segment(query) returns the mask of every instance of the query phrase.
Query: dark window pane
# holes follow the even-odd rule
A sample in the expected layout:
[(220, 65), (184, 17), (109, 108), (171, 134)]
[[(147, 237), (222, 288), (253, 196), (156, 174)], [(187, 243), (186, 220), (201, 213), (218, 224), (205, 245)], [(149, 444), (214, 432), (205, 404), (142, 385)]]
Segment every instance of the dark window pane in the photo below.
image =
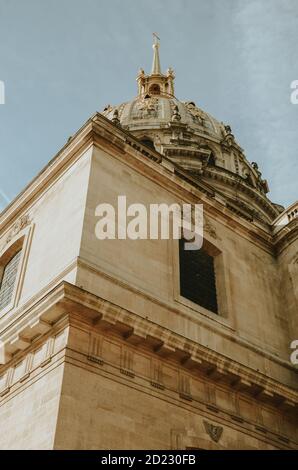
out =
[(215, 278), (214, 261), (213, 257), (211, 256), (202, 249), (196, 250), (185, 250), (184, 245), (185, 241), (182, 238), (179, 242), (180, 277), (180, 294), (184, 297), (209, 310), (215, 313), (218, 313)]
[(154, 151), (155, 149), (155, 147), (153, 141), (151, 139), (143, 138), (145, 139), (141, 139), (141, 143), (153, 149)]
[(18, 269), (18, 267), (21, 255), (21, 251), (19, 251), (6, 265), (3, 272), (0, 289), (0, 310), (7, 306), (11, 302)]

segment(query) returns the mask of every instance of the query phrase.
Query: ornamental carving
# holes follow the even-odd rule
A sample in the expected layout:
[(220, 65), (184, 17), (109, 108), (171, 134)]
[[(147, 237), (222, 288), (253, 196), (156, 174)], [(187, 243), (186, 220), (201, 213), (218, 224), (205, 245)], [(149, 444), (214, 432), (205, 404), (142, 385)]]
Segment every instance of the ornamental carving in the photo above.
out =
[(138, 111), (134, 117), (135, 118), (137, 119), (151, 117), (157, 117), (158, 107), (158, 98), (150, 97), (144, 97), (137, 103), (136, 107)]
[(212, 238), (217, 239), (218, 237), (215, 229), (213, 225), (205, 218), (204, 219), (204, 224), (203, 228), (204, 232), (207, 232)]
[(230, 126), (228, 125), (224, 125), (222, 122), (221, 127), (223, 138), (221, 142), (224, 148), (227, 150), (235, 144), (235, 139), (233, 133), (232, 135), (232, 130)]
[(214, 425), (204, 420), (205, 421), (203, 421), (206, 432), (211, 438), (214, 442), (218, 442), (220, 439), (222, 435), (223, 431), (223, 427)]
[(31, 223), (31, 221), (28, 214), (26, 214), (19, 218), (12, 227), (9, 232), (1, 248), (1, 252), (4, 247), (7, 244), (16, 236), (27, 226)]
[(120, 119), (124, 108), (125, 107), (125, 103), (118, 106), (116, 107), (109, 104), (105, 106), (102, 112), (102, 114), (112, 120), (116, 112), (117, 117)]
[(259, 169), (258, 165), (256, 162), (252, 162), (252, 167), (255, 171), (257, 175), (257, 181), (259, 190), (266, 194), (267, 192), (268, 194), (269, 190), (268, 184), (266, 180), (262, 179), (262, 174)]
[(202, 111), (198, 108), (197, 108), (193, 102), (186, 102), (185, 105), (187, 109), (191, 115), (193, 119), (193, 121), (198, 123), (202, 125), (204, 121), (204, 115)]
[(106, 115), (113, 109), (111, 105), (109, 104), (105, 106), (102, 112), (103, 115)]

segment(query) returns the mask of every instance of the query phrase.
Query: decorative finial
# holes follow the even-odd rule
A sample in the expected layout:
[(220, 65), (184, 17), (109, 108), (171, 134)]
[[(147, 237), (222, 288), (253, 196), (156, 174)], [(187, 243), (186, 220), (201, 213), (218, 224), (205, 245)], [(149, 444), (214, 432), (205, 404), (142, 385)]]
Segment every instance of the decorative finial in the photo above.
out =
[(120, 125), (119, 112), (116, 108), (113, 113), (112, 121), (114, 124), (119, 126)]
[(224, 125), (224, 127), (226, 134), (232, 134), (231, 126), (229, 125)]
[(160, 39), (156, 33), (153, 33), (153, 40), (154, 38), (153, 48), (154, 52), (153, 59), (151, 74), (153, 75), (158, 74), (156, 75), (161, 75), (161, 70), (159, 54), (159, 43)]

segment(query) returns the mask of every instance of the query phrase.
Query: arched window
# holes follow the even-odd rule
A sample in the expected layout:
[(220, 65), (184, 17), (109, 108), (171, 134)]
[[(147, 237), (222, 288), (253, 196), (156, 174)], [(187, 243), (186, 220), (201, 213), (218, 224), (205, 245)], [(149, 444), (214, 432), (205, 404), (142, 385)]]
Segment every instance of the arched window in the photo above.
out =
[(146, 137), (145, 137), (141, 139), (140, 138), (140, 142), (145, 145), (153, 149), (154, 151), (155, 149), (155, 147), (153, 142), (150, 138)]
[(214, 262), (214, 257), (207, 252), (203, 247), (197, 250), (185, 250), (185, 240), (181, 239), (179, 242), (179, 255), (180, 277), (180, 294), (187, 299), (217, 314), (218, 310), (216, 286)]
[(208, 165), (213, 166), (217, 165), (216, 164), (216, 160), (214, 155), (212, 151), (211, 153), (208, 161)]
[(150, 94), (155, 95), (159, 95), (160, 93), (160, 86), (157, 84), (152, 84), (150, 87), (149, 92)]
[(21, 256), (21, 250), (13, 255), (3, 268), (0, 284), (0, 310), (4, 308), (9, 305), (12, 300), (18, 269), (19, 264)]

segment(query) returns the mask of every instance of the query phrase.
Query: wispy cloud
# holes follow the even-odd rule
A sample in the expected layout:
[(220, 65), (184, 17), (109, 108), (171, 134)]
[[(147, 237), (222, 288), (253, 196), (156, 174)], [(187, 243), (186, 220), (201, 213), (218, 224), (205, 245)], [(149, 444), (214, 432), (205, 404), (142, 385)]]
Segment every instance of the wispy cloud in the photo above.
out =
[[(94, 0), (64, 0), (48, 3), (29, 0), (22, 2), (11, 0), (2, 7), (0, 2), (0, 58), (2, 79), (6, 86), (7, 104), (0, 107), (0, 186), (5, 184), (10, 194), (17, 194), (22, 188), (52, 157), (69, 136), (97, 109), (102, 109), (107, 103), (116, 104), (131, 99), (136, 91), (135, 74), (140, 66), (150, 71), (152, 31), (157, 31), (161, 38), (161, 67), (173, 66), (176, 73), (175, 87), (177, 98), (194, 101), (217, 118), (231, 125), (236, 138), (250, 161), (257, 161), (271, 189), (269, 197), (276, 202), (287, 205), (297, 199), (297, 173), (298, 169), (297, 148), (298, 106), (290, 103), (290, 83), (298, 78), (297, 57), (298, 27), (298, 0), (179, 0), (111, 0), (105, 3)], [(7, 204), (9, 198), (0, 193), (0, 204)]]
[(287, 5), (279, 1), (265, 2), (257, 0), (252, 0), (248, 2), (238, 2), (233, 19), (238, 37), (237, 47), (240, 52), (241, 62), (245, 72), (246, 95), (245, 100), (246, 114), (251, 116), (252, 120), (249, 133), (243, 128), (239, 129), (247, 142), (246, 149), (249, 157), (259, 161), (264, 171), (264, 177), (267, 177), (272, 191), (271, 196), (275, 201), (293, 202), (297, 197), (297, 185), (292, 173), (297, 173), (297, 134), (298, 108), (290, 103), (290, 85), (291, 81), (298, 78), (297, 73), (296, 59), (297, 51), (298, 6), (296, 1), (288, 0)]
[(10, 199), (3, 190), (0, 189), (0, 209), (3, 209), (10, 201)]

